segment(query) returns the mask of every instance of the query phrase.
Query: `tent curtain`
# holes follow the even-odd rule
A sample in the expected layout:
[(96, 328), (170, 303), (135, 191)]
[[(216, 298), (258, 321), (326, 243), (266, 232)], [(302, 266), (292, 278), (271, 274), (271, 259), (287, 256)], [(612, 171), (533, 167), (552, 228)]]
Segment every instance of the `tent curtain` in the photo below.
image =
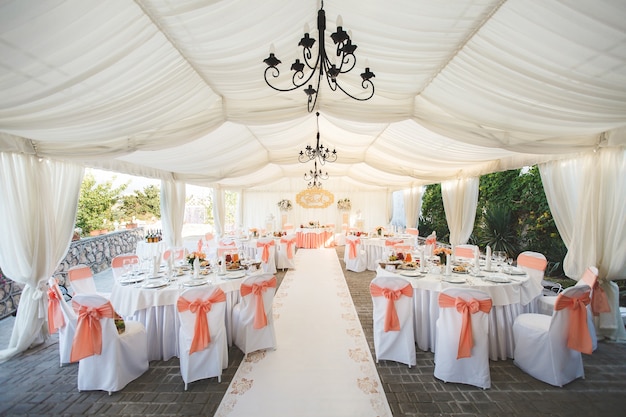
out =
[(442, 196), (444, 208), (448, 226), (450, 231), (450, 244), (454, 246), (467, 243), (473, 229), (475, 218), (478, 199), (479, 183), (479, 178), (473, 177), (446, 181), (442, 183)]
[(626, 149), (612, 148), (586, 154), (578, 158), (541, 164), (539, 168), (547, 199), (558, 230), (568, 250), (564, 262), (564, 272), (568, 277), (579, 280), (587, 267), (596, 266), (599, 271), (600, 285), (605, 291), (611, 304), (612, 312), (600, 314), (597, 325), (598, 334), (603, 335), (615, 340), (626, 340), (626, 335), (619, 311), (619, 293), (617, 285), (610, 280), (626, 279), (626, 238), (626, 224), (624, 220), (624, 209), (626, 200)]
[(417, 227), (419, 216), (421, 209), (421, 205), (424, 187), (412, 187), (412, 188), (404, 190), (403, 196), (404, 198), (404, 206), (406, 222), (406, 227), (413, 228)]
[(214, 225), (215, 233), (219, 236), (224, 236), (225, 214), (225, 205), (224, 190), (216, 187), (212, 189), (213, 195), (213, 205)]
[(10, 153), (0, 153), (0, 164), (2, 171), (0, 178), (0, 234), (0, 264), (6, 275), (16, 282), (24, 285), (13, 330), (8, 347), (0, 352), (0, 363), (35, 344), (43, 342), (47, 336), (46, 318), (47, 310), (46, 281), (53, 273), (65, 255), (70, 245), (75, 222), (79, 192), (84, 171), (81, 166), (41, 159), (35, 156)]
[(186, 186), (184, 183), (168, 180), (161, 180), (161, 197), (160, 201), (161, 207), (161, 215), (162, 225), (165, 243), (170, 247), (179, 247), (183, 246), (182, 231), (184, 219), (186, 192)]

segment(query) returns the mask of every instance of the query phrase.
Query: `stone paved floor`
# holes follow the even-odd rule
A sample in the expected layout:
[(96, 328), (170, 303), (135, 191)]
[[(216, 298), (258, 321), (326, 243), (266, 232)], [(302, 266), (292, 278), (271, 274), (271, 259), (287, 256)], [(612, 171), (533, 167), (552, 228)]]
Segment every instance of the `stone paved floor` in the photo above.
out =
[[(394, 416), (456, 416), (460, 417), (497, 416), (626, 416), (626, 345), (601, 341), (594, 355), (584, 357), (586, 379), (574, 381), (563, 388), (556, 388), (535, 380), (516, 368), (511, 360), (491, 362), (492, 389), (484, 390), (458, 384), (444, 384), (433, 377), (433, 353), (417, 350), (417, 367), (411, 368), (389, 361), (381, 361), (377, 367)], [(76, 392), (77, 365), (58, 366), (58, 348), (56, 336), (52, 336), (45, 344), (30, 350), (0, 365), (0, 416), (213, 416), (243, 356), (237, 348), (229, 349), (229, 367), (223, 374), (221, 384), (214, 378), (192, 383), (186, 393), (179, 371), (178, 359), (151, 362), (149, 371), (131, 383), (123, 390), (110, 396), (104, 392)], [(355, 273), (344, 271), (364, 331), (373, 353), (372, 322), (372, 307), (368, 289), (369, 283), (374, 276), (373, 272)], [(0, 349), (7, 346), (14, 318), (0, 319)], [(99, 290), (106, 291), (110, 277), (103, 273), (97, 283)], [(337, 248), (338, 255), (343, 259), (343, 248)], [(279, 282), (285, 274), (278, 272)]]

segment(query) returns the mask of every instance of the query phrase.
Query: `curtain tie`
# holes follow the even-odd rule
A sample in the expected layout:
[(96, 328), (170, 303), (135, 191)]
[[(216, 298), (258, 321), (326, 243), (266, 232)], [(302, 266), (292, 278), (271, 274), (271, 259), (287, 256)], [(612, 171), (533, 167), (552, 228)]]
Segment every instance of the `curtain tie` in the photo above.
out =
[(221, 289), (217, 288), (208, 299), (204, 300), (198, 299), (191, 302), (183, 297), (179, 297), (177, 301), (177, 308), (179, 312), (189, 311), (196, 316), (194, 324), (194, 333), (189, 353), (191, 354), (197, 351), (203, 350), (210, 344), (211, 340), (209, 325), (207, 315), (211, 310), (213, 304), (226, 301), (225, 293)]
[(50, 287), (47, 292), (49, 300), (48, 305), (48, 328), (49, 334), (53, 334), (59, 329), (65, 326), (65, 322), (64, 317), (62, 313), (60, 303), (61, 301), (57, 292), (54, 287)]
[(270, 252), (269, 248), (274, 245), (274, 241), (272, 240), (268, 242), (257, 242), (257, 248), (263, 248), (262, 257), (262, 261), (263, 263), (267, 263), (269, 259), (269, 252)]
[(353, 259), (357, 257), (357, 250), (356, 248), (359, 243), (360, 245), (360, 239), (347, 239), (346, 242), (348, 243), (349, 247), (349, 259)]
[(480, 312), (489, 313), (492, 306), (492, 299), (478, 300), (473, 298), (467, 301), (459, 297), (452, 297), (444, 293), (440, 293), (438, 300), (440, 308), (450, 308), (454, 307), (462, 316), (462, 322), (457, 355), (457, 359), (466, 358), (471, 357), (471, 350), (473, 347), (473, 337), (471, 319), (470, 314), (474, 314)]
[(107, 301), (106, 303), (98, 307), (91, 307), (79, 304), (74, 301), (72, 304), (73, 308), (77, 314), (77, 325), (74, 339), (72, 345), (70, 361), (75, 362), (87, 357), (94, 355), (100, 355), (102, 351), (102, 329), (100, 320), (103, 318), (115, 319), (115, 312), (111, 303)]
[(389, 289), (391, 288), (380, 287), (375, 284), (370, 284), (370, 292), (373, 297), (377, 297), (382, 296), (387, 299), (387, 304), (385, 316), (384, 329), (385, 332), (392, 331), (400, 331), (400, 323), (395, 306), (395, 301), (399, 299), (401, 296), (412, 297), (413, 295), (413, 289), (410, 283), (400, 289), (396, 290)]
[(569, 297), (559, 294), (555, 302), (555, 311), (566, 309), (570, 309), (568, 328), (567, 344), (568, 348), (587, 354), (592, 354), (592, 342), (587, 321), (587, 311), (586, 307), (590, 302), (589, 294), (588, 292), (579, 297)]
[(253, 328), (256, 329), (260, 329), (267, 326), (267, 317), (265, 311), (263, 300), (263, 293), (269, 288), (276, 288), (277, 282), (275, 275), (271, 279), (250, 285), (246, 284), (241, 284), (240, 293), (242, 297), (252, 294), (255, 296), (255, 314)]

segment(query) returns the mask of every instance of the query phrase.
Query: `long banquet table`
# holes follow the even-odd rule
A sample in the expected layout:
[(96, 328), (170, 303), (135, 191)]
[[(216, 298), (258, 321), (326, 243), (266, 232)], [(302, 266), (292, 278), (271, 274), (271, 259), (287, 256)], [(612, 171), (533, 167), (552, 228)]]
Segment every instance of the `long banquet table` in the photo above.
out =
[[(126, 319), (138, 321), (145, 325), (148, 336), (148, 360), (167, 360), (179, 354), (178, 343), (178, 335), (179, 321), (176, 309), (176, 303), (179, 296), (190, 284), (209, 283), (222, 289), (226, 295), (226, 324), (228, 343), (232, 345), (232, 308), (239, 300), (239, 290), (242, 282), (247, 275), (245, 271), (234, 271), (222, 276), (214, 273), (203, 275), (194, 280), (189, 270), (181, 275), (174, 277), (162, 287), (157, 287), (156, 283), (167, 280), (163, 274), (156, 279), (149, 278), (135, 284), (123, 285), (119, 283), (126, 279), (132, 280), (128, 277), (122, 277), (120, 282), (116, 282), (113, 286), (110, 300), (116, 312)], [(150, 285), (155, 284), (155, 288), (147, 288), (145, 284)]]
[(296, 228), (296, 237), (297, 241), (296, 244), (298, 248), (311, 248), (315, 249), (319, 248), (335, 246), (334, 237), (335, 232), (333, 228)]
[[(425, 273), (417, 278), (405, 275), (418, 275), (419, 269), (415, 271), (406, 271), (398, 270), (394, 272), (377, 267), (377, 276), (387, 275), (400, 276), (412, 284), (414, 291), (415, 336), (418, 348), (424, 351), (430, 350), (434, 352), (436, 345), (436, 322), (439, 316), (438, 295), (444, 289), (450, 287), (464, 287), (476, 289), (486, 292), (492, 299), (492, 309), (489, 316), (489, 355), (491, 360), (505, 359), (513, 357), (514, 345), (512, 326), (516, 317), (527, 310), (530, 302), (541, 294), (532, 283), (527, 275), (511, 275), (500, 272), (482, 272), (485, 278), (474, 277), (467, 274), (459, 274), (453, 273), (449, 276), (433, 273)], [(505, 280), (509, 282), (500, 283), (489, 281), (489, 279)]]

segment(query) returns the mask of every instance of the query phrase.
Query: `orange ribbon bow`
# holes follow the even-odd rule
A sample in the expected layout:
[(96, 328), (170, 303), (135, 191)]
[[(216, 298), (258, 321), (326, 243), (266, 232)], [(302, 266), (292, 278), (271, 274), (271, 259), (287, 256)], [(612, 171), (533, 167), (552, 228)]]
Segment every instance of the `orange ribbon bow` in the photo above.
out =
[(212, 307), (212, 304), (226, 301), (226, 297), (224, 292), (218, 288), (211, 295), (208, 299), (204, 300), (198, 299), (191, 302), (183, 297), (179, 297), (177, 301), (177, 308), (179, 312), (189, 311), (196, 315), (194, 329), (194, 333), (189, 353), (191, 354), (204, 349), (210, 344), (211, 340), (210, 331), (207, 316)]
[(263, 263), (267, 263), (269, 259), (269, 248), (274, 245), (274, 241), (272, 240), (268, 242), (257, 242), (257, 248), (263, 247), (262, 257), (262, 261)]
[(348, 243), (349, 247), (349, 259), (353, 259), (357, 257), (357, 250), (356, 248), (359, 243), (360, 245), (360, 239), (347, 239), (346, 242)]
[(470, 314), (474, 314), (480, 312), (489, 313), (492, 306), (492, 299), (478, 300), (473, 298), (467, 301), (459, 297), (452, 297), (446, 294), (442, 293), (438, 297), (439, 306), (443, 308), (449, 308), (454, 307), (458, 312), (462, 314), (462, 322), (457, 355), (457, 359), (466, 358), (471, 357), (471, 350), (473, 347), (473, 337), (471, 319)]
[(404, 287), (398, 290), (394, 290), (387, 288), (380, 287), (375, 284), (370, 284), (370, 292), (373, 297), (384, 296), (387, 300), (387, 306), (385, 315), (384, 330), (385, 332), (392, 331), (400, 331), (400, 323), (395, 306), (395, 301), (399, 299), (403, 295), (409, 297), (413, 297), (413, 291), (412, 287), (409, 283)]
[(567, 344), (568, 348), (587, 354), (592, 354), (592, 342), (587, 321), (587, 311), (586, 307), (590, 302), (589, 293), (585, 293), (580, 297), (569, 297), (559, 294), (555, 302), (555, 311), (561, 310), (566, 308), (570, 310), (568, 329)]
[(98, 307), (90, 307), (73, 302), (72, 305), (77, 314), (77, 325), (70, 355), (70, 361), (75, 362), (87, 357), (94, 355), (100, 355), (102, 351), (102, 329), (100, 320), (103, 318), (115, 318), (115, 312), (110, 302), (108, 302)]
[(255, 329), (260, 329), (268, 325), (263, 301), (263, 293), (269, 288), (276, 288), (277, 282), (275, 275), (271, 279), (250, 285), (244, 284), (241, 285), (240, 292), (241, 296), (244, 297), (252, 293), (255, 297), (255, 315), (253, 327)]
[(282, 243), (286, 243), (287, 245), (286, 247), (287, 251), (287, 255), (288, 259), (292, 259), (293, 257), (293, 249), (292, 251), (293, 246), (296, 242), (296, 240), (295, 238), (291, 239), (281, 238), (280, 242)]
[(64, 317), (61, 310), (60, 302), (66, 302), (58, 297), (60, 297), (55, 288), (49, 287), (47, 292), (49, 297), (48, 308), (48, 326), (49, 334), (53, 334), (59, 329), (65, 326), (65, 322)]

